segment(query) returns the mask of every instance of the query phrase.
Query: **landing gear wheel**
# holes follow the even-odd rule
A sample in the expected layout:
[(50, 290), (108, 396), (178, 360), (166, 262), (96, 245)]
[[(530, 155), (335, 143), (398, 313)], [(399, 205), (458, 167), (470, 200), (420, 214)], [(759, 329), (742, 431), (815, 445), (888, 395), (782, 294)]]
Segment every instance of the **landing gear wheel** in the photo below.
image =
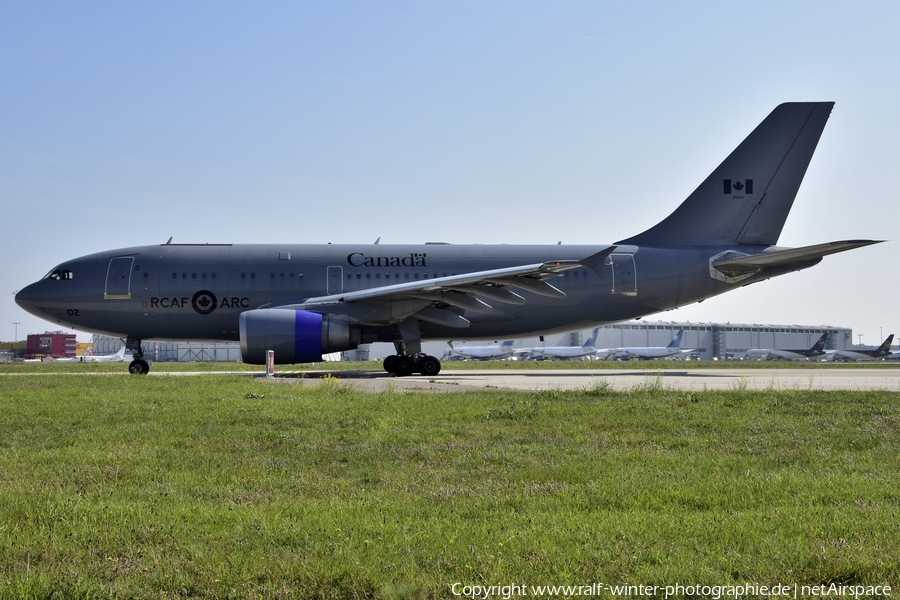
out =
[(417, 368), (418, 372), (425, 376), (430, 376), (437, 375), (441, 369), (441, 363), (435, 356), (424, 356), (418, 361)]
[(142, 359), (138, 359), (131, 362), (128, 369), (130, 374), (137, 375), (145, 375), (149, 372), (150, 368), (148, 363)]
[(408, 356), (398, 356), (397, 355), (393, 373), (399, 377), (403, 377), (411, 375), (413, 373), (415, 366), (414, 361)]
[(383, 368), (387, 373), (394, 374), (395, 372), (397, 361), (399, 357), (395, 355), (390, 355), (384, 359), (383, 364)]

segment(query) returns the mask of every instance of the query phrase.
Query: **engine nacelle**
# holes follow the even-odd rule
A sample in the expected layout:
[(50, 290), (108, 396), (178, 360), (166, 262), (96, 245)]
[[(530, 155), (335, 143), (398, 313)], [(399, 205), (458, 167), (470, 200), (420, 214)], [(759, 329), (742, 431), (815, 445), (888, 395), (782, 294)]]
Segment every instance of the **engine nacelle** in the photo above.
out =
[(276, 364), (290, 364), (322, 361), (323, 354), (354, 349), (360, 345), (360, 330), (358, 326), (352, 325), (347, 317), (286, 309), (260, 309), (243, 312), (239, 317), (242, 361), (249, 364), (266, 364), (266, 351), (273, 350)]

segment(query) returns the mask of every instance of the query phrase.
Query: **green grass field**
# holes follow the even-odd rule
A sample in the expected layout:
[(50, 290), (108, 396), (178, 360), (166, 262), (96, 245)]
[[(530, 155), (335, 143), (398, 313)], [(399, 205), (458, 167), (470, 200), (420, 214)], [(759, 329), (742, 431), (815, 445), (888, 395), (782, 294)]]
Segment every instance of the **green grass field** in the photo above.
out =
[[(900, 364), (894, 361), (880, 361), (853, 363), (790, 361), (692, 361), (670, 360), (624, 361), (444, 361), (443, 370), (569, 370), (574, 369), (601, 370), (645, 370), (649, 372), (692, 369), (897, 369)], [(127, 371), (127, 361), (108, 363), (74, 363), (56, 362), (34, 363), (0, 363), (0, 374), (33, 373), (114, 373), (121, 374)], [(261, 365), (250, 365), (238, 362), (154, 362), (151, 368), (152, 373), (197, 371), (209, 373), (230, 372), (249, 372), (264, 373), (265, 367)], [(276, 365), (276, 371), (320, 371), (325, 370), (372, 371), (383, 372), (381, 360), (360, 362), (326, 362), (292, 365)]]
[(603, 386), (577, 392), (364, 393), (329, 377), (311, 386), (216, 374), (189, 378), (34, 374), (0, 376), (0, 598), (185, 598), (453, 598), (453, 585), (725, 584), (900, 584), (900, 404), (897, 393), (797, 390), (685, 393), (651, 385), (629, 392), (614, 392)]

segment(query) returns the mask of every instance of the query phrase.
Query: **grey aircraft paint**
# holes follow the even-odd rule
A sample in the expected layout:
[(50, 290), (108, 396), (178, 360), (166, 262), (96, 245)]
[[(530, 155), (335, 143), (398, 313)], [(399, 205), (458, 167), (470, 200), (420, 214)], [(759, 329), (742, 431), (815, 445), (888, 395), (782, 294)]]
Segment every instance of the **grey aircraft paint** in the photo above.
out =
[(127, 346), (134, 354), (132, 373), (146, 373), (149, 367), (140, 354), (140, 340), (241, 340), (243, 361), (260, 365), (271, 348), (278, 363), (313, 362), (324, 353), (347, 350), (374, 341), (395, 342), (398, 354), (385, 360), (385, 369), (398, 375), (439, 373), (440, 361), (421, 354), (421, 340), (496, 340), (596, 327), (686, 305), (751, 283), (815, 265), (826, 255), (876, 243), (871, 240), (842, 241), (794, 249), (774, 248), (834, 103), (786, 103), (777, 107), (671, 215), (645, 232), (611, 245), (305, 245), (301, 244), (229, 245), (162, 244), (102, 252), (67, 261), (17, 294), (16, 302), (27, 311), (64, 327), (127, 338)]

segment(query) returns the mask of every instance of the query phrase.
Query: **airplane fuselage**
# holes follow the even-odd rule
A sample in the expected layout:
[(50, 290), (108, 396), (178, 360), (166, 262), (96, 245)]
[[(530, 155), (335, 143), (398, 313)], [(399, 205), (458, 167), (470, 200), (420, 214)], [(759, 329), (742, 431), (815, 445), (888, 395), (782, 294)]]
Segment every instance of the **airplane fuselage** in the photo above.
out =
[[(59, 265), (48, 276), (21, 291), (16, 300), (32, 312), (58, 324), (77, 330), (138, 339), (234, 341), (239, 339), (239, 314), (248, 310), (300, 303), (306, 298), (343, 293), (535, 262), (583, 259), (605, 246), (524, 246), (427, 244), (421, 245), (185, 245), (166, 244), (121, 249), (84, 256)], [(708, 260), (728, 247), (646, 248), (619, 246), (609, 257), (600, 275), (587, 268), (574, 269), (548, 281), (566, 295), (552, 298), (522, 290), (523, 304), (492, 302), (489, 313), (465, 311), (469, 326), (463, 329), (421, 322), (422, 339), (495, 339), (594, 327), (677, 307), (738, 287), (710, 277)], [(366, 328), (366, 341), (395, 341), (398, 335), (383, 323), (373, 323)], [(756, 278), (740, 281), (743, 286)]]

